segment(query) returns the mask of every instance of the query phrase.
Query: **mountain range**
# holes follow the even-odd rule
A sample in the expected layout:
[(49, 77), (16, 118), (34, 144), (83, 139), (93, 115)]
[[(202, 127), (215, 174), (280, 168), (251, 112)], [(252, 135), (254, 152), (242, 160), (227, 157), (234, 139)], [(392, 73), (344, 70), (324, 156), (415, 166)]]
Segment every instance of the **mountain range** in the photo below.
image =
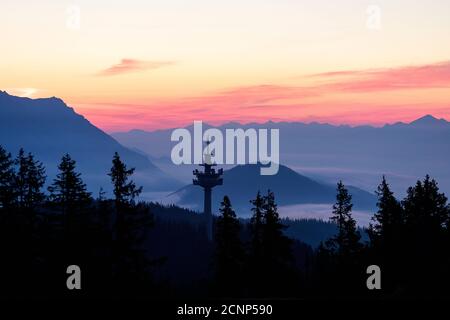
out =
[[(437, 179), (443, 191), (450, 195), (450, 169), (448, 163), (450, 156), (450, 122), (427, 115), (409, 123), (398, 122), (380, 127), (336, 125), (315, 123), (287, 122), (274, 122), (241, 124), (237, 123), (228, 123), (215, 127), (223, 132), (229, 128), (280, 129), (280, 163), (289, 167), (299, 173), (320, 181), (332, 184), (341, 179), (346, 183), (373, 192), (381, 180), (382, 175), (386, 176), (397, 196), (402, 197), (408, 187), (428, 174)], [(176, 174), (179, 179), (188, 182), (192, 176), (191, 168), (176, 167), (172, 164), (169, 157), (171, 149), (175, 143), (168, 143), (173, 129), (153, 131), (133, 130), (127, 132), (112, 133), (113, 137), (124, 145), (148, 154), (154, 163), (162, 169)], [(192, 126), (188, 126), (187, 130), (192, 130)], [(212, 126), (202, 124), (206, 128)]]

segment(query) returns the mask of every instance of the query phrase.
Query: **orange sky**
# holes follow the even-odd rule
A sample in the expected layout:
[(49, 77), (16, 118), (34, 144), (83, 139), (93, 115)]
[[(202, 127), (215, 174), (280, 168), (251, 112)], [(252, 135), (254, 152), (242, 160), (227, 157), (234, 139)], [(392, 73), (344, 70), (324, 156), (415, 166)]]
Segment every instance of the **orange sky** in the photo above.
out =
[(0, 66), (0, 89), (13, 94), (32, 97), (59, 96), (96, 125), (109, 132), (136, 128), (148, 130), (184, 126), (197, 119), (217, 124), (229, 121), (317, 121), (335, 123), (380, 125), (387, 122), (409, 121), (428, 113), (450, 120), (450, 43), (448, 39), (450, 2), (443, 0), (430, 1), (378, 0), (375, 7), (362, 0), (325, 1), (277, 0), (211, 2), (206, 0), (128, 1), (79, 0), (73, 5), (54, 0), (45, 0), (38, 2), (5, 0), (0, 11), (0, 27), (3, 31)]

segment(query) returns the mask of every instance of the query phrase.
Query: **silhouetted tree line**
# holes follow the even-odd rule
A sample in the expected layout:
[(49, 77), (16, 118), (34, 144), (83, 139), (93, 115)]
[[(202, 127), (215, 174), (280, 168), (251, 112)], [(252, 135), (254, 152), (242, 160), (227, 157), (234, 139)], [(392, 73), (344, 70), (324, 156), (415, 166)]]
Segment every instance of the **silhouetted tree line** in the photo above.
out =
[(419, 181), (413, 186), (408, 188), (406, 197), (400, 202), (396, 199), (384, 177), (377, 190), (378, 198), (378, 210), (368, 231), (371, 241), (368, 251), (369, 259), (379, 264), (384, 272), (385, 291), (393, 296), (426, 296), (431, 297), (450, 296), (448, 289), (450, 284), (450, 206), (445, 195), (439, 191), (437, 182), (427, 175), (423, 181)]
[(0, 146), (0, 250), (1, 254), (0, 275), (2, 284), (0, 288), (1, 295), (9, 297), (34, 296), (36, 297), (76, 295), (76, 292), (68, 292), (66, 285), (66, 268), (71, 265), (78, 265), (82, 271), (83, 287), (79, 294), (89, 295), (132, 296), (138, 294), (145, 294), (152, 284), (149, 268), (151, 264), (143, 246), (146, 234), (152, 223), (152, 218), (146, 205), (135, 203), (135, 198), (141, 191), (130, 179), (134, 169), (128, 169), (116, 152), (114, 156), (110, 173), (115, 199), (105, 199), (102, 190), (97, 199), (93, 199), (76, 168), (76, 162), (67, 154), (63, 156), (58, 167), (58, 174), (48, 188), (48, 196), (43, 192), (46, 176), (43, 164), (35, 159), (31, 153), (26, 154), (22, 148), (15, 159)]
[[(300, 282), (298, 278), (300, 275), (294, 255), (294, 249), (302, 245), (286, 236), (284, 232), (285, 226), (280, 219), (275, 201), (274, 193), (269, 190), (264, 197), (258, 192), (255, 199), (251, 201), (253, 205), (252, 210), (253, 214), (247, 226), (247, 232), (246, 241), (244, 241), (241, 232), (241, 224), (232, 208), (229, 197), (225, 196), (221, 204), (219, 216), (216, 220), (215, 237), (214, 268), (215, 272), (214, 276), (215, 292), (217, 296), (236, 297), (243, 296), (264, 297), (295, 296), (294, 292), (299, 289)], [(303, 245), (301, 252), (308, 256), (308, 247)]]
[[(332, 297), (341, 296), (365, 296), (365, 295), (388, 298), (411, 297), (449, 297), (448, 288), (450, 284), (450, 214), (450, 207), (444, 194), (440, 192), (436, 181), (427, 175), (423, 181), (417, 181), (415, 186), (408, 188), (406, 197), (401, 201), (397, 201), (384, 176), (376, 192), (378, 199), (377, 210), (367, 231), (370, 241), (362, 244), (360, 240), (361, 236), (351, 215), (351, 198), (341, 181), (338, 185), (337, 201), (333, 208), (333, 220), (339, 229), (336, 235), (321, 245), (317, 251), (314, 272), (315, 289), (321, 294), (325, 292)], [(369, 292), (366, 285), (366, 268), (370, 265), (376, 265), (381, 268), (382, 290)]]
[[(135, 201), (142, 190), (131, 180), (134, 170), (127, 167), (117, 153), (113, 156), (110, 176), (114, 198), (107, 199), (103, 190), (94, 198), (85, 185), (73, 159), (67, 154), (62, 157), (56, 177), (44, 192), (46, 174), (43, 164), (21, 149), (15, 159), (0, 146), (0, 295), (4, 297), (141, 297), (152, 298), (215, 297), (240, 298), (357, 297), (448, 296), (450, 261), (450, 207), (444, 194), (440, 193), (436, 181), (427, 176), (409, 189), (403, 202), (396, 199), (384, 177), (378, 189), (378, 209), (368, 230), (359, 229), (352, 215), (352, 198), (342, 181), (337, 184), (337, 194), (330, 223), (307, 222), (309, 226), (334, 234), (315, 249), (291, 236), (294, 230), (302, 230), (301, 222), (280, 219), (274, 193), (270, 190), (264, 195), (258, 192), (252, 202), (251, 219), (239, 219), (232, 207), (231, 199), (224, 197), (219, 214), (214, 220), (214, 238), (212, 242), (207, 239), (203, 216), (184, 208)], [(66, 268), (76, 264), (81, 268), (82, 290), (68, 290), (66, 286)], [(366, 286), (368, 265), (377, 265), (381, 268), (382, 290), (369, 291)], [(362, 240), (361, 232), (367, 232), (369, 241)]]

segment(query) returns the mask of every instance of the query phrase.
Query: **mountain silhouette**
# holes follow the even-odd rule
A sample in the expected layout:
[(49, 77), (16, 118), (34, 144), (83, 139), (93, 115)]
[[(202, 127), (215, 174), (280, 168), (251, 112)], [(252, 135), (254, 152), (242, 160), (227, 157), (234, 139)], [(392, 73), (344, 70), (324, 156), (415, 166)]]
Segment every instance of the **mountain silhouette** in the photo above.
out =
[(431, 115), (426, 115), (416, 120), (415, 120), (410, 123), (411, 126), (418, 126), (435, 128), (440, 126), (444, 127), (450, 125), (450, 123), (444, 119), (438, 119)]
[[(280, 162), (285, 165), (314, 179), (332, 183), (342, 179), (348, 183), (369, 191), (375, 190), (381, 179), (385, 174), (394, 191), (399, 197), (403, 196), (407, 188), (417, 180), (428, 174), (439, 180), (443, 192), (450, 193), (450, 170), (447, 162), (450, 157), (450, 122), (427, 115), (409, 123), (399, 122), (378, 127), (368, 126), (355, 126), (322, 124), (318, 123), (282, 122), (251, 123), (247, 124), (227, 123), (216, 128), (223, 131), (229, 128), (279, 129), (280, 137)], [(174, 167), (167, 158), (174, 143), (168, 143), (172, 129), (151, 132), (139, 131), (139, 134), (133, 131), (111, 134), (125, 146), (138, 148), (150, 156), (162, 168), (169, 172), (177, 172), (177, 177), (188, 182), (192, 174), (192, 168)]]
[(0, 90), (0, 144), (15, 155), (22, 146), (28, 152), (32, 152), (44, 165), (51, 181), (56, 172), (57, 165), (64, 154), (69, 153), (77, 162), (77, 167), (91, 191), (97, 192), (101, 185), (107, 191), (110, 185), (108, 174), (114, 152), (118, 152), (128, 166), (136, 168), (136, 181), (148, 189), (172, 190), (179, 185), (179, 182), (159, 170), (145, 155), (138, 153), (123, 146), (110, 136), (90, 123), (87, 119), (77, 113), (60, 99), (55, 97), (39, 99), (33, 99), (13, 96)]
[[(220, 201), (224, 195), (228, 195), (232, 202), (233, 206), (241, 216), (249, 215), (251, 206), (249, 201), (255, 197), (258, 190), (265, 194), (269, 189), (275, 192), (277, 202), (280, 206), (298, 204), (315, 204), (334, 203), (336, 198), (336, 186), (334, 185), (321, 183), (302, 175), (285, 166), (280, 165), (277, 175), (260, 175), (261, 164), (255, 164), (253, 165), (239, 165), (229, 170), (223, 172), (224, 185), (213, 188), (213, 199), (212, 203), (216, 205), (215, 212), (217, 212)], [(189, 185), (172, 194), (173, 199), (177, 199), (178, 204), (192, 207), (198, 210), (202, 210), (203, 202), (203, 189), (197, 186)], [(353, 197), (356, 209), (364, 209), (368, 210), (373, 209), (376, 203), (376, 199), (375, 195), (355, 187), (349, 186), (348, 188)]]

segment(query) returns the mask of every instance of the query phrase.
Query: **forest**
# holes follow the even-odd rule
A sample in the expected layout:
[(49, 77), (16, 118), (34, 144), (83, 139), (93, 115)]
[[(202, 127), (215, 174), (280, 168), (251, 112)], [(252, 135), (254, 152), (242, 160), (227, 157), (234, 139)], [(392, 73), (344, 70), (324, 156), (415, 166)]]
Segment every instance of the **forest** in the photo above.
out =
[[(125, 298), (158, 299), (202, 298), (206, 297), (244, 299), (273, 298), (306, 299), (339, 297), (364, 299), (449, 298), (450, 275), (450, 208), (446, 196), (440, 192), (437, 181), (427, 175), (408, 189), (404, 199), (397, 200), (384, 176), (376, 191), (378, 197), (377, 210), (369, 227), (361, 230), (352, 216), (352, 198), (342, 181), (336, 185), (336, 199), (329, 222), (293, 221), (279, 217), (275, 194), (269, 190), (255, 190), (250, 219), (243, 219), (233, 210), (232, 199), (226, 196), (222, 200), (219, 213), (214, 219), (213, 240), (208, 240), (202, 215), (184, 208), (137, 201), (142, 189), (133, 182), (134, 169), (126, 166), (117, 153), (113, 155), (109, 175), (113, 191), (111, 199), (101, 190), (95, 195), (91, 194), (76, 167), (76, 161), (67, 154), (62, 157), (56, 178), (48, 183), (44, 165), (32, 154), (21, 149), (15, 157), (0, 146), (0, 298)], [(375, 264), (381, 269), (381, 290), (368, 290), (366, 268)], [(81, 273), (81, 290), (67, 290), (67, 267), (71, 265), (79, 266)], [(294, 233), (305, 232), (325, 232), (330, 235), (323, 242), (318, 235), (314, 239), (317, 245), (303, 242)]]

